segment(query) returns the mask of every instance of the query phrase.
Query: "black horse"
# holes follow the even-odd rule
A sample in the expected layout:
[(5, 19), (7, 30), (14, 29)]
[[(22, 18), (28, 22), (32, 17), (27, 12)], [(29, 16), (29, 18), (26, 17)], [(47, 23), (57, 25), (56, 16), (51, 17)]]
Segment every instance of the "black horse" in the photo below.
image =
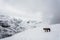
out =
[(46, 32), (50, 32), (52, 30), (49, 28), (44, 28), (42, 29)]

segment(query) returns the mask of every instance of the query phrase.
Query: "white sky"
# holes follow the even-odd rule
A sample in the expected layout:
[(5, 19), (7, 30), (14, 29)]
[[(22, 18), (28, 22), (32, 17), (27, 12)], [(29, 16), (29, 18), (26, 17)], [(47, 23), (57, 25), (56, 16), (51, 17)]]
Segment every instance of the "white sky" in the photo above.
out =
[[(47, 22), (52, 20), (53, 23), (53, 20), (56, 24), (57, 23), (59, 22), (60, 24), (60, 10), (59, 12), (60, 8), (60, 0), (0, 0), (0, 11), (1, 13), (0, 14), (4, 14), (7, 15), (20, 17), (25, 20), (26, 19), (30, 19), (39, 20), (39, 21), (43, 20)], [(57, 20), (57, 18), (58, 18), (58, 19)], [(54, 20), (55, 20), (56, 21), (54, 21)]]
[[(41, 5), (39, 0), (0, 0), (0, 11), (1, 13), (0, 14), (3, 14), (13, 16), (19, 16), (23, 18), (21, 19), (26, 19), (24, 18), (28, 19), (41, 20), (42, 14), (41, 10), (40, 12), (41, 8)], [(36, 4), (36, 2), (37, 2), (37, 3)]]

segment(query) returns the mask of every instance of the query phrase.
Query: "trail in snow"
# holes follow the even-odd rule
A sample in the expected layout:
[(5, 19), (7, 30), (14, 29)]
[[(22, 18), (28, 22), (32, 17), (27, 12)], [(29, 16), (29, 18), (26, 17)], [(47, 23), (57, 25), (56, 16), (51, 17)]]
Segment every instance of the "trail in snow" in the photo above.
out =
[(60, 24), (55, 24), (57, 25), (50, 25), (50, 27), (52, 31), (50, 32), (45, 32), (41, 29), (44, 27), (39, 27), (32, 29), (27, 30), (21, 33), (19, 33), (13, 36), (8, 38), (2, 39), (0, 40), (60, 40)]

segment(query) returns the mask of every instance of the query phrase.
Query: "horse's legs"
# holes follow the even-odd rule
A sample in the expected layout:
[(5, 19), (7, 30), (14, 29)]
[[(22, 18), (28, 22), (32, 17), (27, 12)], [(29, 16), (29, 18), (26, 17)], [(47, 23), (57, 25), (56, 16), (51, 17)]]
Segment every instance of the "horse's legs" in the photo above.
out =
[(47, 30), (44, 31), (46, 32), (50, 32), (52, 30), (49, 29)]
[(51, 31), (50, 29), (49, 32)]
[(45, 31), (46, 33), (46, 30)]

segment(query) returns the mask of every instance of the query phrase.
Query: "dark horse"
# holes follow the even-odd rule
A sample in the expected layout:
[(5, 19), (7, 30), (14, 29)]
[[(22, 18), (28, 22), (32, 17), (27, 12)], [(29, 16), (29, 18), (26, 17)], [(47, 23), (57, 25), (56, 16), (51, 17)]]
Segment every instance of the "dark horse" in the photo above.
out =
[(46, 32), (50, 32), (52, 30), (49, 28), (44, 28), (42, 29)]

